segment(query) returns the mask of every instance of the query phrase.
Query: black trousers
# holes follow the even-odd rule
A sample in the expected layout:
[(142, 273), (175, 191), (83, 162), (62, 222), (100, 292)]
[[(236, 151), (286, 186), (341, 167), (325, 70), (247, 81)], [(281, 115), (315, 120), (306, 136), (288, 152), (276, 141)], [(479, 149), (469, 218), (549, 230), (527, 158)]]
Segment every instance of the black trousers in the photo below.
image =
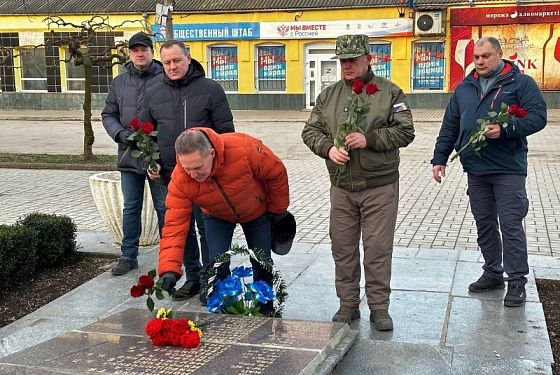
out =
[(525, 277), (529, 271), (527, 256), (527, 247), (526, 236), (523, 226), (523, 221), (528, 211), (528, 202), (525, 184), (526, 176), (506, 174), (494, 174), (479, 176), (468, 173), (468, 194), (472, 212), (477, 226), (477, 241), (485, 261), (483, 268), (485, 276), (496, 279), (503, 279), (503, 272), (507, 274), (509, 282), (524, 285), (527, 281)]

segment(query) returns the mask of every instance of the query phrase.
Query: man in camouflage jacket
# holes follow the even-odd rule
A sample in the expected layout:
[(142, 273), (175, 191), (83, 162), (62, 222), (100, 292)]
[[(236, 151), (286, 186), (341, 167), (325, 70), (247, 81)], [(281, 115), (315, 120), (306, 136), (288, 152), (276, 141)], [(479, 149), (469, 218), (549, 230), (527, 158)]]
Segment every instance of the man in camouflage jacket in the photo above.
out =
[[(362, 235), (364, 249), (365, 291), (370, 311), (370, 320), (378, 330), (393, 330), (393, 323), (388, 311), (389, 303), (392, 251), (399, 196), (399, 148), (409, 145), (414, 139), (414, 129), (411, 113), (402, 90), (390, 81), (374, 75), (370, 67), (370, 51), (369, 38), (365, 35), (344, 35), (337, 38), (335, 59), (340, 59), (343, 79), (328, 87), (320, 94), (302, 133), (303, 142), (316, 154), (325, 159), (331, 179), (330, 198), (331, 202), (330, 223), (331, 248), (335, 264), (335, 276), (337, 295), (340, 300), (340, 310), (333, 316), (332, 321), (349, 323), (360, 316), (360, 261), (359, 242)], [(335, 138), (340, 135), (341, 126), (356, 110), (350, 101), (360, 94), (370, 110), (356, 124), (359, 128), (342, 135), (343, 144), (339, 147), (335, 146)], [(364, 92), (355, 88), (364, 87)]]

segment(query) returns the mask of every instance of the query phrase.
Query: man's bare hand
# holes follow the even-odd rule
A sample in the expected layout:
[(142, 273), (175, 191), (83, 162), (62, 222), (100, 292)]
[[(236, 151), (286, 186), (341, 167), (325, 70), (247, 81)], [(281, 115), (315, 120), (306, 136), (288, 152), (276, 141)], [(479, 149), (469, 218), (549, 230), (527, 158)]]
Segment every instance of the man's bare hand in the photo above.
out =
[(328, 155), (330, 160), (334, 162), (335, 164), (339, 165), (343, 165), (350, 160), (349, 156), (348, 151), (343, 148), (338, 149), (334, 146), (332, 146), (329, 150)]
[(359, 132), (352, 132), (347, 135), (345, 139), (345, 146), (349, 148), (365, 148), (366, 146), (366, 139), (364, 134)]
[(447, 168), (443, 165), (434, 165), (433, 168), (433, 176), (434, 180), (438, 183), (441, 183), (442, 179), (442, 177), (445, 177), (446, 175), (445, 168)]
[(154, 173), (149, 171), (149, 170), (147, 171), (148, 177), (152, 180), (156, 180), (160, 178), (161, 176), (160, 177), (161, 166), (159, 164), (155, 164), (157, 165), (157, 172)]
[(496, 124), (490, 124), (486, 126), (486, 130), (484, 134), (487, 138), (493, 139), (497, 139), (500, 137), (501, 129), (500, 125)]

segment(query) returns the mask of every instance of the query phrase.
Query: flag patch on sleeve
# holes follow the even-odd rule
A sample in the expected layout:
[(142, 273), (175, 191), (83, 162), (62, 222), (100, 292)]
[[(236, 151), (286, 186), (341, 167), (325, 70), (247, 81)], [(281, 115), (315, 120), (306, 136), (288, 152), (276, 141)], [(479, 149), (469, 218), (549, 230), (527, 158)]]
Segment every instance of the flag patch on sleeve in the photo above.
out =
[(408, 109), (406, 105), (407, 104), (400, 102), (402, 103), (397, 103), (393, 105), (392, 112), (400, 112)]

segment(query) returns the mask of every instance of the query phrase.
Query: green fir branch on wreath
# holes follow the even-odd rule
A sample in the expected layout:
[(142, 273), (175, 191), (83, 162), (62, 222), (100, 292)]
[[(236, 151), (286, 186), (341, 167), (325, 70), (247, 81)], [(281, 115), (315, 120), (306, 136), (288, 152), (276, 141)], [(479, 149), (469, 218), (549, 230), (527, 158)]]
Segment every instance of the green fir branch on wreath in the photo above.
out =
[(210, 296), (214, 290), (215, 283), (217, 282), (217, 273), (219, 268), (223, 265), (230, 262), (232, 256), (239, 255), (243, 255), (248, 256), (256, 261), (268, 272), (272, 273), (272, 286), (276, 296), (274, 310), (275, 312), (274, 317), (281, 318), (285, 301), (288, 295), (287, 291), (287, 287), (280, 273), (275, 267), (270, 258), (266, 257), (262, 250), (255, 250), (249, 249), (245, 246), (234, 244), (229, 250), (215, 257), (214, 265), (208, 272), (208, 296)]

